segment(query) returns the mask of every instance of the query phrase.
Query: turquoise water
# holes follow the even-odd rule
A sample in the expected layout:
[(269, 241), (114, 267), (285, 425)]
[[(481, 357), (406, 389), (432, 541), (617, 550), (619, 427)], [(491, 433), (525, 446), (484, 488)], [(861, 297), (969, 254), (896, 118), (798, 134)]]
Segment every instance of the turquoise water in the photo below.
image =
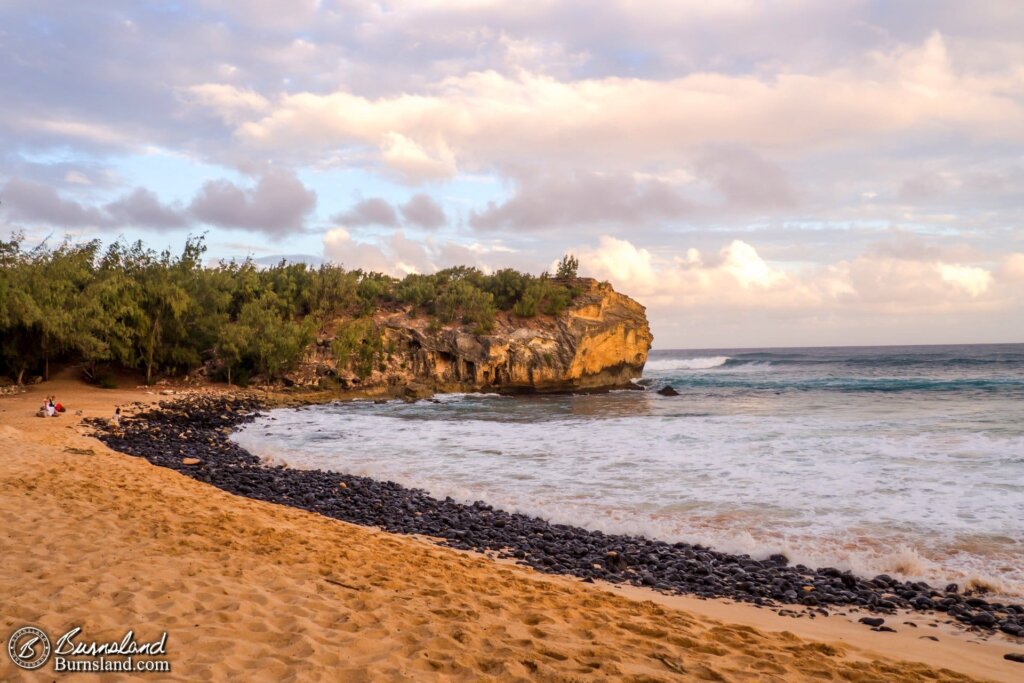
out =
[(279, 410), (249, 426), (236, 438), (251, 451), (298, 466), (321, 467), (387, 479), (470, 502), (479, 499), (510, 509), (592, 528), (702, 543), (726, 551), (765, 555), (779, 551), (807, 564), (840, 566), (865, 574), (885, 572), (932, 581), (982, 581), (1007, 594), (1024, 593), (1024, 345), (654, 351), (640, 381), (652, 390), (670, 383), (681, 396), (664, 398), (651, 391), (578, 396), (512, 398), (489, 395), (449, 395), (434, 403), (347, 403), (306, 410)]

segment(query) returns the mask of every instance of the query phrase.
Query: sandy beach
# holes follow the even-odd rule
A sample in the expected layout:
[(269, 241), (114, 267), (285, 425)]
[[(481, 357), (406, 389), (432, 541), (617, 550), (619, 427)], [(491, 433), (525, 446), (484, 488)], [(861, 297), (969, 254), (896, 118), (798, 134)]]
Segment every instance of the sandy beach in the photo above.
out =
[[(71, 379), (59, 379), (0, 400), (0, 508), (6, 532), (0, 536), (3, 635), (29, 623), (55, 634), (79, 625), (94, 638), (119, 639), (128, 628), (145, 638), (167, 631), (171, 673), (150, 676), (170, 680), (811, 680), (893, 681), (1020, 680), (1024, 666), (1002, 658), (1024, 648), (1001, 634), (966, 633), (946, 624), (945, 615), (890, 618), (898, 633), (877, 633), (855, 622), (857, 615), (793, 619), (748, 605), (665, 596), (642, 589), (592, 585), (433, 545), (426, 539), (396, 536), (285, 507), (238, 497), (138, 459), (113, 452), (88, 435), (81, 418), (111, 416), (115, 405), (163, 398), (143, 389), (96, 390)], [(43, 394), (55, 394), (70, 410), (55, 420), (32, 416)], [(0, 660), (0, 680), (41, 680), (40, 672), (22, 672), (4, 655)], [(61, 680), (118, 680), (117, 674), (54, 674)]]

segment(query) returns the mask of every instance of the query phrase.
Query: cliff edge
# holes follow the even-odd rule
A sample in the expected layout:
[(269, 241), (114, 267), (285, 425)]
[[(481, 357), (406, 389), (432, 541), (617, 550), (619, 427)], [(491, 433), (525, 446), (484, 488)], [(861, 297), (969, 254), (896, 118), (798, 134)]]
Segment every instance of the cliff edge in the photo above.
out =
[(363, 331), (353, 337), (357, 354), (365, 363), (338, 363), (338, 339), (341, 334), (351, 338), (351, 321), (339, 320), (321, 335), (301, 366), (287, 378), (295, 384), (329, 386), (395, 395), (426, 395), (433, 392), (475, 391), (505, 393), (543, 393), (598, 390), (627, 387), (641, 374), (653, 339), (643, 305), (616, 291), (608, 284), (584, 277), (571, 282), (579, 293), (568, 308), (556, 316), (519, 317), (509, 312), (498, 312), (493, 330), (478, 334), (465, 324), (439, 325), (434, 319), (416, 314), (407, 306), (375, 311), (363, 324)]

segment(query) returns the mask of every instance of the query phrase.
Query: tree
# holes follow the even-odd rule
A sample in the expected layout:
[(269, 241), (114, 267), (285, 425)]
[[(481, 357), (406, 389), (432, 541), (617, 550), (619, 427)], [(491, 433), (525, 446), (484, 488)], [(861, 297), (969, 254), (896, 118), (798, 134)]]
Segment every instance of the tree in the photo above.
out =
[(33, 274), (33, 264), (21, 247), (23, 236), (15, 233), (9, 242), (0, 241), (0, 358), (5, 368), (15, 376), (18, 384), (23, 383), (25, 373), (39, 359), (39, 347), (37, 329), (40, 317), (39, 307), (31, 294)]
[(321, 329), (331, 320), (340, 316), (351, 308), (355, 302), (358, 283), (358, 277), (353, 273), (349, 273), (336, 266), (324, 264), (316, 272), (312, 280), (312, 284), (306, 295), (307, 299), (306, 306), (313, 318)]
[(576, 279), (579, 265), (578, 259), (573, 254), (565, 254), (557, 266), (556, 277), (562, 279)]
[(242, 363), (249, 351), (253, 337), (253, 331), (246, 326), (235, 322), (231, 322), (221, 327), (216, 344), (216, 354), (225, 367), (227, 383), (232, 384), (233, 373)]
[(93, 276), (92, 268), (99, 245), (97, 240), (78, 245), (65, 241), (56, 250), (49, 250), (42, 245), (32, 252), (34, 260), (28, 291), (35, 301), (38, 309), (37, 323), (40, 337), (39, 343), (44, 365), (43, 373), (44, 379), (49, 379), (49, 361), (54, 357), (74, 348), (76, 340), (76, 317), (82, 303), (81, 293), (87, 287)]
[(258, 298), (246, 304), (240, 313), (238, 322), (249, 330), (249, 351), (256, 371), (271, 380), (279, 379), (282, 375), (295, 367), (301, 358), (306, 348), (313, 340), (312, 321), (295, 321), (284, 317), (281, 310), (283, 305), (278, 296), (272, 292), (267, 292)]
[(130, 253), (129, 270), (140, 285), (140, 316), (138, 322), (140, 327), (138, 331), (139, 353), (146, 375), (146, 384), (151, 384), (155, 370), (166, 361), (181, 360), (188, 347), (181, 349), (178, 344), (185, 335), (183, 322), (193, 301), (185, 285), (186, 273), (193, 266), (189, 261), (175, 260), (166, 249), (158, 257), (139, 242), (132, 246)]
[(501, 310), (511, 310), (522, 297), (533, 278), (529, 275), (521, 273), (511, 268), (506, 268), (498, 271), (488, 278), (484, 285), (484, 289), (493, 295), (496, 306)]
[(139, 321), (144, 316), (140, 305), (141, 291), (138, 282), (127, 273), (124, 266), (125, 249), (122, 243), (116, 242), (110, 246), (101, 260), (94, 277), (82, 296), (82, 303), (78, 310), (76, 329), (76, 345), (85, 363), (84, 369), (87, 379), (93, 381), (97, 380), (99, 367), (106, 363), (116, 363), (124, 367), (134, 367), (137, 360), (138, 337), (141, 333)]

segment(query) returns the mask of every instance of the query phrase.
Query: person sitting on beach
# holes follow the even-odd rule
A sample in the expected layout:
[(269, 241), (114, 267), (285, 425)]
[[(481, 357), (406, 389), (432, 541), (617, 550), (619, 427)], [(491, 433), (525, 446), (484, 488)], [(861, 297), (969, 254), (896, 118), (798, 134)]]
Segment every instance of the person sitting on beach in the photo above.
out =
[(117, 407), (114, 414), (111, 419), (111, 426), (115, 428), (120, 427), (121, 416), (121, 412), (119, 407)]
[(55, 407), (55, 411), (58, 413), (64, 413), (66, 410), (64, 406), (59, 402), (56, 402), (54, 396)]
[(47, 415), (51, 417), (55, 417), (58, 415), (56, 411), (55, 405), (52, 399), (52, 397), (48, 397), (45, 404), (46, 408)]
[(37, 417), (48, 417), (48, 401), (44, 400), (36, 414)]

